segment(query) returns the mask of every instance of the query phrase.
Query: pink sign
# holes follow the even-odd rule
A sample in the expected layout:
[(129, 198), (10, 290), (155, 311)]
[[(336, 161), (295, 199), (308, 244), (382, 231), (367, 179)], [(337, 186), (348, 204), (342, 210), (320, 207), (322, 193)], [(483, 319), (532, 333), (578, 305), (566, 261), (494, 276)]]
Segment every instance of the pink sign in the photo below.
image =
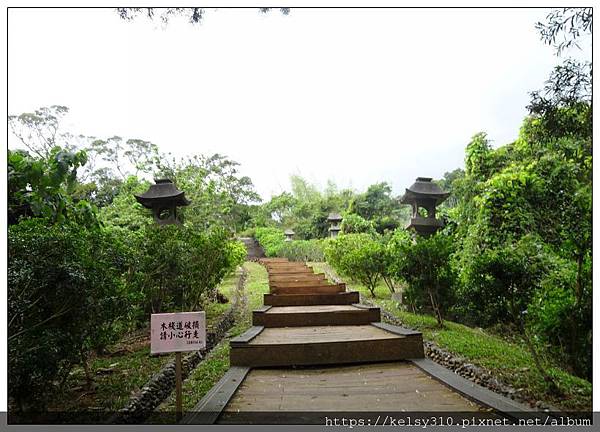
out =
[(151, 315), (151, 354), (157, 353), (199, 350), (206, 347), (206, 335), (205, 312), (200, 312), (163, 313)]

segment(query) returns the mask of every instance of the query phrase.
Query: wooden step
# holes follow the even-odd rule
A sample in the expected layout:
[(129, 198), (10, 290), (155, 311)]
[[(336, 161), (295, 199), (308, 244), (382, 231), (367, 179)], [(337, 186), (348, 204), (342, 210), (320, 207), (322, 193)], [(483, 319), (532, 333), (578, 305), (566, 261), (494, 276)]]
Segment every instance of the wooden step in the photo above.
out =
[(267, 267), (267, 270), (269, 274), (292, 273), (298, 273), (296, 272), (314, 274), (313, 270), (310, 268), (297, 266), (299, 267), (280, 266), (282, 267)]
[(305, 269), (305, 270), (283, 271), (269, 271), (269, 277), (278, 276), (300, 276), (313, 275), (314, 273), (309, 269)]
[(321, 280), (299, 280), (295, 281), (293, 280), (291, 281), (270, 281), (269, 283), (270, 287), (287, 288), (300, 287), (321, 286), (332, 285), (327, 282), (329, 281)]
[(332, 285), (326, 284), (318, 285), (314, 284), (309, 286), (278, 287), (270, 287), (270, 292), (273, 294), (285, 295), (302, 294), (334, 294), (344, 292), (347, 290), (345, 284), (340, 284)]
[(342, 292), (335, 294), (289, 294), (285, 295), (279, 294), (264, 294), (264, 305), (277, 306), (299, 306), (322, 305), (346, 305), (359, 303), (359, 293), (355, 291), (351, 292)]
[(367, 325), (287, 327), (269, 328), (254, 326), (246, 332), (230, 341), (230, 364), (234, 366), (263, 367), (338, 364), (402, 360), (424, 357), (421, 333), (390, 325), (383, 327), (380, 322)]
[(285, 274), (269, 275), (269, 282), (278, 282), (295, 281), (312, 280), (316, 280), (323, 281), (327, 279), (324, 274), (317, 274), (302, 273), (298, 274)]
[(287, 327), (310, 326), (335, 325), (363, 325), (375, 322), (380, 321), (380, 312), (379, 308), (355, 304), (356, 305), (327, 305), (305, 306), (289, 306), (279, 307), (265, 306), (260, 309), (253, 311), (253, 325), (267, 327)]
[(286, 258), (279, 258), (275, 257), (265, 258), (267, 257), (259, 259), (259, 262), (264, 264), (273, 263), (284, 262), (288, 262), (290, 261)]

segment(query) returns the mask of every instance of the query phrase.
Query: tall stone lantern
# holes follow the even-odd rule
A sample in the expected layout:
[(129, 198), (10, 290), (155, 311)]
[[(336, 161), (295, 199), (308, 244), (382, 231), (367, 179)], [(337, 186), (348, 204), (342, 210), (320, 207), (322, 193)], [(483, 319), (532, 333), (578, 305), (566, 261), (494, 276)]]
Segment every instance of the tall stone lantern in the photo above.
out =
[(153, 185), (147, 191), (140, 195), (134, 195), (137, 201), (145, 207), (152, 210), (155, 222), (160, 225), (177, 224), (181, 223), (177, 217), (177, 207), (190, 205), (190, 201), (185, 198), (184, 192), (179, 190), (170, 179), (157, 179)]
[(294, 237), (295, 233), (293, 230), (289, 229), (288, 229), (284, 231), (285, 239), (286, 242), (291, 242), (293, 239), (293, 235)]
[(337, 237), (341, 229), (341, 222), (343, 218), (342, 217), (339, 213), (337, 213), (333, 212), (329, 214), (327, 221), (328, 221), (330, 225), (329, 229), (330, 237), (333, 238)]
[[(441, 203), (447, 199), (450, 193), (443, 191), (437, 184), (432, 182), (432, 178), (422, 177), (418, 177), (413, 185), (406, 189), (405, 193), (401, 200), (401, 204), (407, 204), (412, 206), (412, 214), (410, 222), (406, 228), (415, 230), (418, 235), (431, 235), (444, 226), (444, 222), (440, 219), (436, 219), (436, 207)], [(426, 214), (422, 215), (424, 209)]]

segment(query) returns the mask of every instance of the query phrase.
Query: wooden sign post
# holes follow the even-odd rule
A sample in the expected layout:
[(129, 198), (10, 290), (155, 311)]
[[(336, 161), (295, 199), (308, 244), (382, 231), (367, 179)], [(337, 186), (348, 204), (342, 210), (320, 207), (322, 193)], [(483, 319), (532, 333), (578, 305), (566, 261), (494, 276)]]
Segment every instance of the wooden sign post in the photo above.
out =
[(206, 331), (205, 312), (200, 312), (161, 313), (151, 315), (151, 354), (170, 352), (176, 352), (175, 370), (176, 374), (176, 420), (180, 421), (183, 413), (182, 404), (182, 374), (181, 353), (187, 351), (197, 351), (206, 347)]

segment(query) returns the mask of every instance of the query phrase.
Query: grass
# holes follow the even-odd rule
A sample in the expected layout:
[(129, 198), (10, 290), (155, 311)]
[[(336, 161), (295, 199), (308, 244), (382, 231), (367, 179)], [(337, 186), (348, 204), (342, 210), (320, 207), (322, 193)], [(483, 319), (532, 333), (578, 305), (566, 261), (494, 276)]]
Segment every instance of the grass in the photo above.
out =
[[(263, 305), (263, 294), (268, 293), (268, 278), (266, 270), (259, 264), (252, 262), (245, 262), (244, 267), (248, 273), (245, 287), (246, 307), (234, 326), (228, 334), (190, 374), (183, 383), (182, 391), (183, 397), (182, 403), (184, 411), (192, 409), (229, 369), (229, 339), (242, 333), (251, 326), (251, 311)], [(156, 410), (162, 413), (173, 413), (175, 409), (175, 396), (174, 391)], [(153, 415), (147, 423), (156, 423), (166, 421), (171, 422), (175, 421), (168, 415)]]
[[(155, 356), (150, 355), (149, 329), (143, 329), (126, 336), (122, 341), (108, 350), (114, 354), (98, 356), (90, 359), (89, 365), (94, 381), (93, 389), (87, 389), (83, 367), (79, 366), (74, 368), (65, 385), (64, 390), (56, 395), (49, 409), (59, 411), (99, 411), (114, 412), (124, 407), (132, 396), (157, 372), (168, 362), (174, 358), (174, 354)], [(230, 306), (230, 303), (221, 304), (213, 303), (205, 308), (208, 328), (212, 326)], [(228, 299), (232, 298), (240, 274), (239, 270), (224, 279), (219, 287), (219, 291), (225, 295)]]
[[(397, 303), (391, 300), (391, 293), (382, 281), (375, 290), (376, 297), (373, 298), (367, 288), (353, 281), (348, 281), (348, 289), (359, 291), (363, 297), (368, 299), (384, 310), (388, 311), (401, 321), (404, 325), (421, 331), (424, 338), (480, 367), (487, 369), (494, 376), (517, 389), (522, 389), (522, 394), (531, 399), (543, 401), (559, 409), (567, 411), (592, 411), (592, 386), (590, 382), (572, 375), (558, 367), (550, 367), (549, 372), (564, 393), (561, 397), (550, 393), (541, 375), (535, 367), (532, 356), (523, 343), (514, 342), (520, 340), (514, 335), (500, 336), (479, 328), (474, 328), (446, 320), (444, 328), (438, 328), (435, 318), (430, 315), (416, 314), (402, 310)], [(309, 263), (318, 273), (326, 270), (332, 274), (336, 273), (325, 263)]]

